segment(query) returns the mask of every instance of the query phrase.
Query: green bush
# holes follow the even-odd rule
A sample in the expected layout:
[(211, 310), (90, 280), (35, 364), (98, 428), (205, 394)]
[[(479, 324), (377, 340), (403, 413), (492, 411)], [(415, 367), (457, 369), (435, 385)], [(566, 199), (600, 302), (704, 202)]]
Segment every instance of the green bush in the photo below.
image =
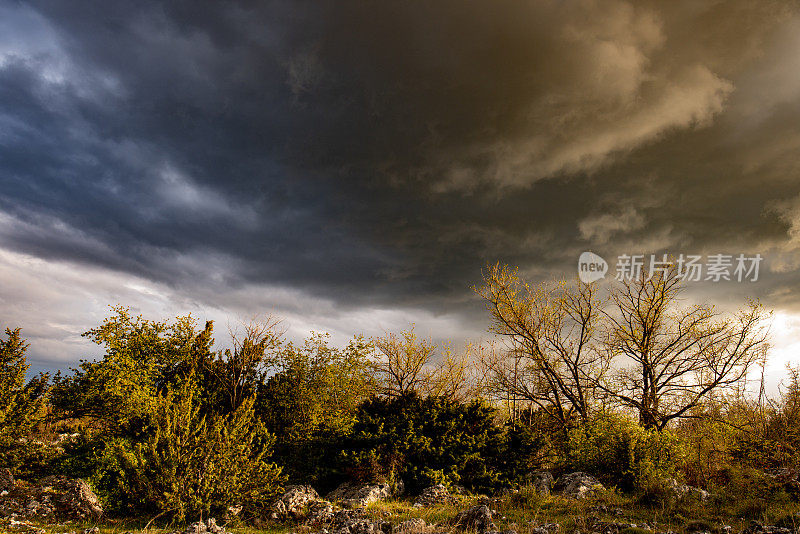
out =
[(108, 511), (118, 514), (164, 513), (178, 520), (224, 512), (230, 505), (244, 505), (244, 514), (260, 516), (279, 491), (285, 480), (280, 468), (268, 460), (275, 440), (255, 416), (252, 397), (248, 398), (234, 411), (227, 414), (201, 413), (202, 404), (194, 393), (197, 383), (189, 381), (155, 400), (148, 427), (138, 436), (113, 436), (98, 434), (66, 450), (68, 458), (62, 467), (65, 473), (87, 476), (107, 505)]
[(374, 391), (368, 358), (372, 350), (371, 344), (359, 337), (355, 338), (343, 349), (330, 346), (327, 335), (314, 334), (300, 346), (289, 343), (282, 347), (278, 359), (277, 372), (259, 385), (256, 409), (258, 416), (276, 437), (274, 458), (282, 466), (289, 477), (298, 483), (311, 484), (320, 489), (332, 486), (339, 474), (336, 469), (337, 446), (351, 431), (359, 404)]
[(608, 484), (617, 486), (624, 490), (643, 489), (655, 481), (674, 476), (684, 457), (683, 447), (676, 435), (668, 430), (659, 431), (645, 429), (630, 419), (614, 414), (602, 414), (592, 419), (582, 426), (571, 430), (568, 435), (565, 468), (589, 472)]
[(134, 444), (132, 451), (119, 450), (119, 460), (135, 493), (141, 496), (145, 503), (160, 512), (171, 512), (179, 519), (223, 512), (231, 505), (245, 505), (249, 512), (260, 515), (279, 490), (283, 479), (280, 468), (267, 460), (274, 439), (254, 417), (252, 398), (246, 400), (232, 413), (225, 415), (202, 415), (194, 398), (191, 384), (184, 387), (178, 392), (170, 392), (162, 398), (154, 414), (155, 431), (144, 441)]
[(80, 442), (67, 447), (60, 464), (66, 473), (89, 478), (111, 513), (163, 512), (180, 519), (198, 514), (223, 511), (233, 504), (242, 504), (250, 513), (258, 514), (280, 488), (284, 478), (276, 465), (268, 461), (275, 440), (255, 414), (253, 395), (244, 387), (236, 402), (219, 402), (222, 397), (232, 397), (231, 380), (219, 380), (219, 355), (211, 352), (213, 343), (211, 322), (198, 332), (191, 317), (178, 318), (174, 323), (154, 322), (131, 316), (125, 308), (116, 308), (116, 315), (105, 320), (100, 327), (86, 334), (106, 349), (102, 360), (82, 363), (72, 376), (56, 379), (54, 403), (61, 417), (82, 421), (87, 428)]
[(47, 375), (40, 375), (26, 382), (26, 373), (29, 367), (25, 355), (28, 345), (21, 336), (19, 329), (5, 329), (6, 339), (0, 339), (0, 465), (14, 469), (19, 474), (26, 474), (34, 458), (46, 453), (39, 444), (32, 441), (31, 433), (42, 420), (45, 411), (49, 388), (49, 379)]
[(345, 442), (341, 458), (348, 473), (358, 478), (384, 479), (390, 482), (401, 479), (412, 492), (436, 483), (463, 485), (471, 489), (482, 490), (495, 486), (501, 479), (498, 457), (503, 449), (503, 430), (494, 424), (494, 410), (479, 402), (461, 403), (437, 397), (421, 398), (414, 394), (390, 399), (376, 397), (365, 402), (359, 409), (351, 438)]
[(535, 424), (515, 422), (508, 422), (504, 427), (502, 447), (497, 457), (496, 462), (502, 473), (502, 482), (507, 485), (525, 485), (528, 474), (535, 470), (550, 469), (557, 460), (557, 455), (559, 432)]

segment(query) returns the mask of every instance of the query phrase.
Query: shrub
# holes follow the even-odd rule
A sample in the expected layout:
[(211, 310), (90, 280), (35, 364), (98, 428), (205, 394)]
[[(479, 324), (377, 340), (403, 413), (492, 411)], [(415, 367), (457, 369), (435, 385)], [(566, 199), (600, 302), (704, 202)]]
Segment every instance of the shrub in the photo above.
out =
[(197, 385), (190, 382), (166, 393), (156, 401), (150, 420), (150, 426), (137, 438), (125, 437), (95, 438), (83, 443), (81, 454), (88, 459), (81, 467), (88, 470), (90, 480), (107, 503), (109, 511), (119, 514), (130, 514), (143, 512), (168, 514), (178, 520), (223, 512), (231, 505), (244, 505), (245, 514), (260, 515), (280, 489), (285, 477), (278, 466), (268, 461), (274, 439), (254, 415), (252, 397), (244, 400), (238, 409), (228, 414), (204, 414), (193, 390)]
[(642, 489), (652, 482), (674, 475), (681, 462), (684, 455), (682, 446), (676, 435), (668, 430), (659, 431), (645, 429), (629, 419), (615, 414), (602, 414), (590, 420), (584, 425), (570, 431), (567, 443), (566, 460), (566, 468), (590, 472), (605, 482), (619, 487), (624, 490)]
[(343, 349), (329, 346), (327, 335), (314, 334), (300, 346), (288, 343), (281, 349), (276, 373), (259, 385), (256, 412), (270, 431), (276, 435), (275, 458), (284, 468), (291, 479), (303, 484), (312, 484), (320, 489), (331, 485), (338, 474), (335, 468), (337, 446), (352, 429), (358, 405), (374, 391), (370, 370), (369, 356), (373, 347), (362, 338), (355, 338)]
[(26, 382), (26, 373), (29, 367), (25, 355), (28, 345), (22, 337), (19, 328), (13, 330), (8, 328), (5, 330), (6, 340), (0, 339), (0, 465), (17, 469), (30, 464), (30, 454), (38, 454), (42, 452), (37, 444), (29, 443), (30, 433), (43, 418), (49, 389), (49, 376), (40, 375)]
[(413, 491), (436, 483), (460, 484), (472, 489), (486, 489), (495, 485), (502, 476), (497, 461), (503, 445), (503, 430), (494, 424), (494, 410), (479, 402), (461, 403), (437, 397), (421, 398), (414, 394), (390, 399), (376, 397), (363, 403), (359, 409), (351, 438), (345, 444), (341, 457), (344, 467), (354, 476), (373, 479), (382, 478), (390, 482), (400, 479)]
[(531, 471), (550, 468), (557, 459), (556, 452), (559, 433), (541, 425), (516, 422), (508, 422), (504, 428), (502, 448), (497, 458), (497, 464), (502, 472), (503, 478), (503, 483), (509, 485), (526, 483), (526, 477)]
[(241, 395), (233, 402), (222, 403), (219, 399), (231, 394), (230, 381), (218, 379), (219, 360), (210, 349), (213, 344), (211, 322), (199, 332), (190, 317), (178, 318), (174, 323), (154, 322), (131, 316), (125, 308), (116, 308), (116, 315), (86, 334), (106, 350), (100, 361), (83, 362), (73, 376), (56, 380), (54, 402), (62, 417), (80, 419), (88, 428), (79, 443), (70, 446), (60, 465), (72, 475), (89, 477), (111, 512), (168, 512), (181, 519), (189, 515), (225, 510), (231, 504), (243, 504), (253, 513), (257, 513), (278, 490), (283, 481), (280, 469), (267, 459), (272, 450), (274, 438), (255, 415), (253, 394)]
[(230, 506), (244, 504), (254, 515), (262, 512), (278, 491), (283, 480), (279, 467), (267, 460), (274, 439), (254, 417), (253, 398), (246, 399), (233, 413), (225, 415), (202, 415), (189, 385), (176, 392), (170, 392), (162, 398), (154, 414), (155, 431), (145, 441), (134, 444), (132, 451), (119, 450), (119, 460), (133, 488), (143, 499), (145, 504), (161, 512), (172, 512), (180, 521), (186, 517), (224, 511)]

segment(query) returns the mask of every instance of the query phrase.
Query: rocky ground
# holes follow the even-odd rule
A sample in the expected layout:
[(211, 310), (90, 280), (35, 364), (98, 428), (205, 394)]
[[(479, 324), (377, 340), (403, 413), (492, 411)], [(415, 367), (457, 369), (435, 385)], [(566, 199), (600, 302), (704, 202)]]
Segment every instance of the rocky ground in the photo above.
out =
[[(509, 489), (492, 496), (469, 495), (463, 489), (432, 486), (414, 495), (404, 495), (402, 486), (393, 488), (386, 484), (345, 483), (323, 497), (313, 488), (306, 485), (289, 486), (271, 508), (271, 518), (253, 527), (231, 522), (220, 524), (213, 518), (195, 522), (177, 530), (173, 527), (150, 527), (149, 532), (184, 534), (216, 534), (261, 532), (291, 534), (437, 534), (467, 532), (477, 534), (798, 534), (800, 507), (772, 524), (768, 521), (751, 521), (743, 517), (724, 517), (717, 498), (703, 490), (670, 481), (665, 485), (670, 509), (642, 506), (612, 491), (607, 491), (597, 479), (586, 473), (569, 473), (557, 478), (547, 471), (530, 472), (527, 487), (520, 489)], [(0, 532), (31, 533), (117, 534), (142, 531), (143, 524), (103, 518), (101, 503), (84, 481), (51, 476), (35, 484), (17, 480), (6, 470), (0, 470)]]

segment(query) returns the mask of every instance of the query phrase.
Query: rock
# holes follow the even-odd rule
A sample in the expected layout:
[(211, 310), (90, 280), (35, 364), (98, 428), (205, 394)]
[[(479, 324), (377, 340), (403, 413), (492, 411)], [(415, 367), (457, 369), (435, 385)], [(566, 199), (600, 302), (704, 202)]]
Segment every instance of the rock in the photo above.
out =
[(419, 507), (425, 507), (443, 504), (455, 503), (458, 500), (455, 496), (451, 495), (447, 487), (441, 484), (438, 484), (424, 489), (414, 502), (414, 506)]
[(15, 481), (13, 476), (10, 470), (6, 468), (2, 468), (4, 469), (0, 469), (0, 491), (9, 491), (15, 488)]
[(102, 516), (103, 510), (98, 498), (83, 479), (72, 479), (61, 476), (51, 476), (42, 480), (39, 485), (33, 485), (22, 482), (16, 482), (10, 490), (5, 490), (0, 497), (0, 515), (42, 519), (53, 519), (84, 521), (97, 520)]
[(306, 523), (327, 523), (333, 520), (335, 515), (335, 508), (331, 502), (323, 500), (319, 500), (312, 502), (309, 506)]
[(560, 525), (557, 523), (546, 523), (539, 526), (535, 527), (531, 529), (530, 534), (556, 534), (560, 529)]
[(326, 496), (329, 501), (340, 502), (345, 506), (353, 508), (359, 508), (375, 502), (389, 498), (392, 494), (389, 484), (362, 484), (351, 482), (347, 482), (342, 484), (337, 488)]
[(413, 533), (424, 532), (428, 527), (428, 526), (424, 519), (418, 518), (414, 518), (402, 522), (397, 525), (395, 529), (396, 532), (407, 533)]
[(338, 511), (334, 514), (334, 518), (329, 529), (322, 529), (319, 534), (330, 532), (330, 534), (391, 534), (392, 530), (391, 524), (372, 520), (364, 516), (364, 512), (360, 509), (354, 510), (342, 510)]
[(205, 521), (200, 521), (190, 524), (183, 532), (183, 534), (229, 534), (223, 527), (217, 525), (215, 518), (210, 518)]
[(95, 520), (100, 518), (103, 514), (102, 506), (98, 498), (86, 481), (82, 479), (72, 479), (60, 476), (51, 476), (42, 480), (40, 489), (44, 493), (48, 493), (48, 488), (55, 492), (51, 498), (54, 505), (56, 515), (62, 518), (81, 520)]
[(550, 494), (554, 484), (554, 477), (550, 471), (539, 470), (529, 473), (526, 477), (527, 482), (533, 487), (538, 494), (543, 495), (548, 495)]
[(306, 514), (308, 505), (319, 500), (319, 495), (313, 487), (306, 485), (295, 485), (287, 487), (284, 493), (272, 506), (271, 517), (275, 519), (291, 517), (296, 518), (302, 517)]
[(209, 518), (206, 522), (207, 530), (209, 533), (216, 534), (225, 534), (226, 532), (224, 528), (216, 524), (216, 520), (213, 518)]
[(454, 527), (464, 530), (476, 531), (481, 534), (497, 529), (492, 521), (492, 513), (488, 506), (479, 504), (461, 512), (455, 517), (452, 523)]
[(337, 534), (391, 534), (391, 525), (375, 522), (368, 519), (357, 519), (359, 520), (354, 520), (334, 531)]
[(742, 531), (742, 534), (793, 534), (793, 530), (788, 528), (771, 525), (764, 525), (762, 522), (753, 520), (747, 528)]
[(184, 534), (203, 534), (207, 533), (207, 527), (203, 521), (199, 521), (191, 524), (184, 530)]
[(604, 486), (595, 477), (583, 472), (576, 472), (563, 475), (556, 481), (552, 488), (554, 492), (570, 497), (578, 499), (582, 499), (588, 496), (595, 491), (604, 489)]
[(227, 516), (228, 518), (235, 517), (242, 511), (243, 507), (242, 505), (232, 505), (227, 508)]
[(685, 498), (695, 498), (701, 502), (706, 502), (711, 497), (710, 493), (703, 489), (679, 483), (676, 479), (670, 478), (665, 481), (666, 488), (670, 496), (677, 500), (681, 500)]

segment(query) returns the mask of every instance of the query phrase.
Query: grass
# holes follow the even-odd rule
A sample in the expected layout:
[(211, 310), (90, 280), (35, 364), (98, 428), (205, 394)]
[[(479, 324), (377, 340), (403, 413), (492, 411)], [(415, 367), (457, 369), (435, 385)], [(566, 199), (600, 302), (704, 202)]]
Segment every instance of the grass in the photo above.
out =
[[(584, 500), (577, 500), (556, 496), (540, 496), (532, 488), (524, 488), (519, 492), (501, 498), (491, 499), (476, 496), (462, 497), (459, 503), (420, 508), (414, 508), (411, 499), (392, 499), (374, 503), (367, 508), (367, 517), (396, 524), (409, 519), (420, 518), (429, 524), (442, 523), (452, 518), (460, 511), (479, 502), (486, 502), (496, 513), (494, 521), (500, 530), (514, 530), (521, 534), (530, 534), (535, 527), (548, 523), (559, 523), (561, 533), (590, 532), (594, 520), (641, 525), (645, 523), (652, 527), (654, 532), (674, 532), (682, 534), (697, 532), (721, 533), (723, 525), (730, 525), (738, 533), (754, 519), (795, 529), (800, 528), (800, 504), (781, 494), (772, 495), (770, 500), (757, 496), (731, 494), (726, 498), (716, 497), (704, 502), (689, 500), (678, 503), (644, 503), (635, 497), (621, 494), (613, 490), (606, 490)], [(158, 534), (183, 530), (183, 525), (170, 524), (150, 525), (147, 531), (142, 531), (149, 519), (129, 520), (106, 519), (100, 523), (67, 523), (59, 525), (32, 524), (28, 532), (40, 531), (49, 534), (82, 533), (84, 529), (99, 526), (101, 534), (122, 534), (128, 532)], [(226, 527), (237, 534), (281, 534), (310, 532), (310, 528), (291, 523), (279, 523), (263, 528), (232, 524)], [(6, 520), (0, 520), (0, 532), (27, 532), (23, 529), (11, 531)], [(638, 529), (630, 529), (623, 534), (644, 534)]]

